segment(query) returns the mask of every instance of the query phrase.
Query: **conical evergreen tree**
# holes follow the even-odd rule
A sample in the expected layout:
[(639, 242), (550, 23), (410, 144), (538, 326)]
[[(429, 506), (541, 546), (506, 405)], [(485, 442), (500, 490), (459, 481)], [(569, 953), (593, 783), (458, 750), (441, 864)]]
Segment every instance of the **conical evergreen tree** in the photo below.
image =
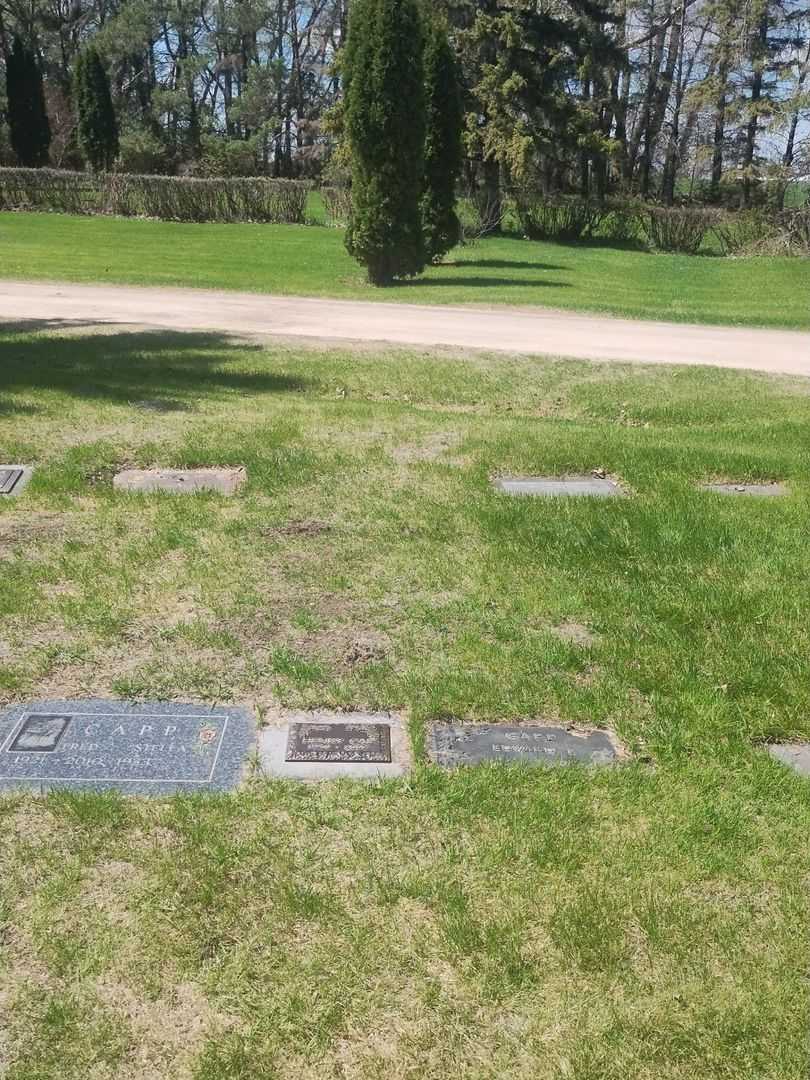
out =
[(416, 275), (425, 267), (425, 255), (420, 208), (424, 171), (425, 103), (423, 79), (423, 32), (417, 0), (355, 0), (351, 12), (343, 70), (345, 82), (345, 122), (352, 162), (352, 210), (346, 241), (349, 252), (367, 267), (370, 282), (380, 285), (389, 284), (395, 277)]
[(40, 167), (47, 164), (51, 133), (45, 106), (42, 78), (33, 51), (25, 46), (19, 37), (15, 36), (11, 52), (6, 60), (7, 111), (11, 144), (20, 165), (24, 167)]
[(93, 171), (110, 170), (118, 154), (118, 128), (112, 102), (109, 79), (97, 50), (94, 46), (89, 46), (79, 55), (76, 66), (75, 81), (76, 99), (78, 111), (78, 133), (80, 146)]
[(435, 261), (454, 247), (460, 239), (460, 224), (455, 210), (456, 184), (462, 165), (462, 146), (463, 102), (455, 58), (448, 39), (446, 25), (435, 17), (430, 19), (427, 28), (424, 58), (426, 109), (425, 170), (424, 190), (421, 204), (425, 242), (428, 258)]

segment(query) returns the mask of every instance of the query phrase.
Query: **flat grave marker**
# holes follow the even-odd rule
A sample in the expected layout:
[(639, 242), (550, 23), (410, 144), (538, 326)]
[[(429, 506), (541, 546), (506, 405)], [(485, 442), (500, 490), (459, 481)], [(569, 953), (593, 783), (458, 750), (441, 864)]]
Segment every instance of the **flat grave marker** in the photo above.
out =
[(176, 494), (184, 494), (200, 492), (213, 492), (228, 496), (235, 494), (246, 482), (247, 476), (245, 468), (206, 468), (185, 470), (173, 469), (131, 469), (120, 472), (113, 479), (113, 487), (121, 491), (148, 493), (161, 491)]
[(546, 765), (563, 764), (574, 762), (603, 765), (615, 763), (620, 756), (617, 746), (610, 734), (605, 731), (581, 733), (561, 727), (541, 725), (436, 724), (431, 731), (431, 757), (438, 765), (447, 768), (491, 762), (511, 762)]
[(410, 766), (410, 749), (406, 731), (398, 718), (386, 713), (359, 713), (293, 712), (282, 717), (276, 722), (259, 733), (259, 753), (263, 771), (268, 775), (306, 780), (332, 779), (340, 777), (371, 779), (403, 775)]
[(740, 495), (756, 497), (776, 497), (788, 495), (788, 491), (784, 484), (775, 482), (769, 483), (733, 483), (724, 482), (720, 483), (706, 483), (701, 485), (701, 490), (726, 495)]
[(391, 749), (390, 726), (386, 723), (297, 723), (289, 725), (285, 762), (293, 762), (386, 763), (391, 762)]
[(608, 478), (592, 476), (569, 476), (564, 477), (504, 477), (494, 480), (494, 487), (503, 494), (522, 496), (563, 497), (589, 496), (596, 497), (615, 497), (624, 495), (622, 488), (616, 483)]
[(239, 708), (218, 708), (169, 702), (144, 704), (115, 701), (48, 701), (18, 706), (0, 713), (0, 792), (23, 789), (117, 790), (129, 794), (167, 795), (177, 792), (222, 791), (235, 787), (241, 779), (244, 760), (254, 740), (254, 725), (248, 714)]
[(776, 743), (767, 745), (767, 750), (774, 758), (805, 776), (810, 776), (810, 744), (804, 743)]
[(0, 465), (0, 496), (14, 496), (19, 495), (28, 483), (33, 472), (31, 467), (23, 465)]

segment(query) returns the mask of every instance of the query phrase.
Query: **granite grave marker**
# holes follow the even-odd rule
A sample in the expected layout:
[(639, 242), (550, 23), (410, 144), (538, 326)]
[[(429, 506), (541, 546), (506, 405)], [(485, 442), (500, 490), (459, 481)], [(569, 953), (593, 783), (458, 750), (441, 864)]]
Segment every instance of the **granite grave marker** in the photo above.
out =
[(624, 493), (618, 484), (607, 478), (591, 476), (571, 476), (567, 477), (507, 477), (499, 478), (494, 481), (495, 488), (502, 493), (521, 496), (570, 497), (582, 496), (605, 497), (622, 496)]
[(0, 713), (0, 791), (22, 789), (48, 790), (58, 788), (101, 790), (112, 789), (131, 794), (163, 795), (183, 791), (218, 791), (233, 788), (241, 778), (244, 760), (254, 740), (254, 724), (242, 709), (163, 703), (147, 704), (93, 700), (89, 701), (52, 701), (18, 706)]
[(436, 724), (431, 732), (431, 756), (436, 763), (447, 768), (491, 762), (513, 762), (548, 765), (575, 762), (590, 764), (610, 764), (620, 757), (611, 735), (604, 731), (580, 733), (561, 727), (537, 725)]
[(15, 496), (20, 494), (29, 481), (33, 471), (31, 467), (22, 465), (0, 465), (0, 496)]
[(245, 484), (247, 476), (245, 468), (205, 468), (184, 470), (174, 469), (155, 469), (151, 470), (131, 469), (120, 472), (113, 479), (113, 485), (116, 489), (131, 492), (149, 493), (161, 491), (176, 494), (188, 494), (200, 492), (213, 492), (224, 495), (233, 495)]
[(788, 495), (786, 487), (779, 483), (724, 483), (708, 483), (700, 485), (702, 490), (719, 494), (730, 495), (740, 495), (756, 497), (776, 497)]
[(793, 769), (801, 775), (810, 776), (810, 744), (804, 743), (770, 743), (767, 748), (772, 757)]

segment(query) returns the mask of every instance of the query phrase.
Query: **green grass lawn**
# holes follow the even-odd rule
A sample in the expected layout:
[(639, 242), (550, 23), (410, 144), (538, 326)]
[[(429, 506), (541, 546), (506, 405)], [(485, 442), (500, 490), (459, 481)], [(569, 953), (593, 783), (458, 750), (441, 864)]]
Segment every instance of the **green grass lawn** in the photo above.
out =
[(501, 304), (534, 305), (670, 320), (799, 328), (810, 328), (810, 260), (795, 258), (730, 259), (668, 255), (585, 245), (573, 246), (534, 242), (513, 237), (490, 238), (454, 251), (443, 266), (431, 267), (424, 276), (380, 291), (367, 285), (361, 268), (345, 252), (341, 230), (302, 226), (183, 224), (141, 220), (0, 213), (0, 276), (156, 285), (166, 284), (287, 294), (443, 304)]
[[(104, 695), (243, 703), (260, 717), (282, 705), (397, 709), (408, 718), (419, 764), (406, 780), (308, 786), (256, 780), (234, 796), (147, 801), (108, 796), (17, 796), (0, 799), (0, 1071), (5, 1080), (144, 1080), (322, 1080), (505, 1080), (805, 1080), (807, 1065), (810, 784), (774, 763), (756, 744), (780, 736), (810, 737), (809, 383), (721, 371), (390, 353), (266, 349), (211, 335), (32, 333), (4, 329), (0, 338), (0, 442), (3, 458), (36, 463), (36, 476), (21, 498), (0, 502), (0, 700)], [(634, 760), (604, 771), (489, 767), (447, 775), (422, 763), (425, 725), (439, 717), (505, 721), (523, 717), (613, 727)], [(246, 464), (249, 484), (238, 498), (120, 495), (110, 481), (120, 466)], [(633, 494), (625, 500), (513, 500), (490, 489), (492, 474), (586, 471), (597, 466), (620, 479)], [(789, 498), (757, 501), (702, 494), (695, 484), (713, 478), (785, 480)], [(593, 635), (584, 646), (559, 631), (568, 622)]]

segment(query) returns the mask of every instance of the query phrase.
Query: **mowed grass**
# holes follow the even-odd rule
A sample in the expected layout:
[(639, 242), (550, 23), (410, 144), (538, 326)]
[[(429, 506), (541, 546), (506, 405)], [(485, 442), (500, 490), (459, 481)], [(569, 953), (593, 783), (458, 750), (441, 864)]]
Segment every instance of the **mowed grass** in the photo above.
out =
[(535, 305), (651, 319), (793, 328), (810, 328), (810, 260), (797, 258), (747, 258), (691, 257), (586, 245), (567, 245), (533, 242), (516, 237), (488, 238), (454, 251), (441, 266), (429, 268), (423, 276), (385, 289), (373, 289), (365, 280), (362, 268), (346, 254), (342, 230), (303, 226), (184, 224), (142, 220), (0, 213), (0, 277), (219, 288), (279, 294), (435, 304)]
[[(4, 1080), (171, 1077), (181, 1080), (347, 1079), (590, 1080), (807, 1077), (810, 784), (769, 759), (758, 744), (774, 737), (810, 737), (810, 603), (808, 382), (721, 371), (624, 367), (532, 359), (262, 348), (211, 335), (40, 333), (5, 329), (0, 340), (0, 458), (36, 463), (35, 479), (21, 498), (0, 502), (0, 673), (2, 701), (89, 694), (244, 703), (260, 717), (282, 705), (396, 709), (409, 719), (419, 765), (408, 779), (371, 786), (347, 782), (302, 786), (258, 779), (233, 796), (152, 801), (64, 794), (0, 798), (0, 1073)], [(613, 770), (486, 768), (442, 774), (422, 758), (426, 725), (443, 716), (496, 722), (530, 718), (613, 727), (633, 757)], [(110, 483), (119, 466), (246, 464), (250, 483), (238, 498), (122, 495)], [(584, 472), (603, 467), (633, 494), (623, 501), (507, 499), (490, 489), (492, 474)], [(786, 481), (790, 497), (761, 501), (710, 496), (695, 487), (710, 478)], [(590, 644), (573, 642), (565, 624), (590, 632)]]

